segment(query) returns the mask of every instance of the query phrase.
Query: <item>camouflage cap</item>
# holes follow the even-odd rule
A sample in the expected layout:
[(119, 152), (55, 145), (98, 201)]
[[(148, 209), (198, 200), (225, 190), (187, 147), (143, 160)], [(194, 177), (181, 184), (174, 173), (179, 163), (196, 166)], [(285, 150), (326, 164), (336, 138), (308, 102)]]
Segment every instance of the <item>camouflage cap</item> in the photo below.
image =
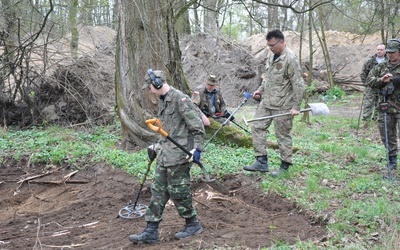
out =
[[(166, 75), (164, 71), (160, 70), (154, 70), (153, 72), (156, 78), (159, 78), (163, 83), (166, 82)], [(142, 87), (142, 90), (147, 89), (151, 84), (151, 79), (148, 73), (146, 72), (144, 79), (145, 79), (145, 82)]]
[(400, 50), (400, 39), (392, 39), (388, 41), (387, 44), (385, 51), (388, 52), (395, 52), (399, 50)]
[(218, 77), (215, 75), (212, 74), (208, 76), (207, 81), (208, 84), (213, 86), (217, 84), (218, 82)]

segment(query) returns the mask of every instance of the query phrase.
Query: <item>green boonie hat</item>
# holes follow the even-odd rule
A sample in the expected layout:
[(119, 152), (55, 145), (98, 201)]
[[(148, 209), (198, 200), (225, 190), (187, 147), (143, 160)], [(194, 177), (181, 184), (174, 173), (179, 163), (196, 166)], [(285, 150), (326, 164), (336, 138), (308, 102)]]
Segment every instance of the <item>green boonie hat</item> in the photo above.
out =
[(212, 86), (216, 85), (218, 81), (218, 77), (215, 75), (211, 75), (213, 74), (209, 75), (207, 79), (207, 83)]
[(392, 39), (388, 41), (387, 44), (385, 51), (388, 52), (395, 52), (399, 50), (400, 48), (400, 39)]
[[(156, 78), (158, 78), (164, 83), (166, 80), (166, 75), (164, 71), (160, 70), (154, 70), (153, 72)], [(146, 71), (145, 78), (145, 82), (142, 87), (142, 90), (146, 89), (151, 85), (151, 81), (150, 77)]]

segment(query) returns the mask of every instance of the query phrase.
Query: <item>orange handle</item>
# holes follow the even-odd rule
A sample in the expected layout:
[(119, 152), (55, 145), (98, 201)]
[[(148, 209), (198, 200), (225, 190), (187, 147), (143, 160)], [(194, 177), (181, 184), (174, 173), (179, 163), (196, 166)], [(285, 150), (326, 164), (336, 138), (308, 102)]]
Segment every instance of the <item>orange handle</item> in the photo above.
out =
[(161, 121), (159, 119), (155, 118), (151, 119), (149, 119), (145, 121), (147, 127), (156, 132), (160, 134), (164, 137), (167, 137), (168, 135), (168, 133), (162, 129)]

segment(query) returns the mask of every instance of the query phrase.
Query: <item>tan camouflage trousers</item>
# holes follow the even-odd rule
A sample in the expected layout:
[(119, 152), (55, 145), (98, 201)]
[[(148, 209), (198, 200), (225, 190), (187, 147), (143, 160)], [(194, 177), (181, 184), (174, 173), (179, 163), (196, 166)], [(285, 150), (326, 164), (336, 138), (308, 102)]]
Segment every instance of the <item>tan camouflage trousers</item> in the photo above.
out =
[(192, 204), (192, 196), (190, 186), (190, 167), (191, 163), (187, 163), (180, 165), (166, 168), (156, 165), (154, 178), (151, 189), (152, 195), (149, 206), (145, 214), (145, 220), (148, 222), (158, 222), (162, 220), (162, 216), (165, 206), (169, 199), (173, 201), (179, 214), (183, 218), (191, 218), (197, 214)]
[(362, 111), (362, 119), (363, 121), (372, 120), (376, 120), (376, 119), (378, 115), (379, 95), (379, 90), (366, 87), (364, 94), (363, 104)]
[[(276, 117), (272, 119), (267, 119), (253, 122), (251, 127), (253, 146), (255, 157), (262, 156), (267, 156), (267, 137), (268, 129), (271, 125), (273, 121), (274, 124), (274, 130), (277, 141), (279, 148), (280, 156), (281, 160), (292, 164), (292, 142), (291, 131), (293, 124), (293, 115), (285, 115), (287, 116)], [(267, 109), (259, 105), (257, 109), (255, 114), (255, 118), (270, 116), (278, 114), (291, 112), (288, 110), (273, 110)]]

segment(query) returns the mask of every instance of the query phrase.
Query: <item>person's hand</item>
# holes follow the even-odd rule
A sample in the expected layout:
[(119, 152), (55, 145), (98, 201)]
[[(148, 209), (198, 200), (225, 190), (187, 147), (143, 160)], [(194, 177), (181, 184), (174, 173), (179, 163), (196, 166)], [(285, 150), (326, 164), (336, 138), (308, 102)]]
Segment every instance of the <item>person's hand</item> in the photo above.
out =
[(393, 76), (391, 73), (388, 73), (384, 75), (381, 79), (382, 82), (387, 83), (388, 83)]
[(253, 94), (253, 99), (257, 100), (255, 101), (260, 101), (262, 96), (262, 93), (259, 91), (255, 91)]
[(201, 118), (202, 118), (203, 125), (206, 126), (210, 126), (210, 121), (207, 116), (203, 114)]
[(200, 163), (201, 153), (202, 151), (198, 148), (194, 149), (193, 149), (189, 152), (191, 153), (191, 157), (189, 158), (189, 162)]
[(217, 117), (219, 117), (223, 115), (223, 113), (221, 112), (217, 112), (212, 116)]
[(300, 111), (299, 111), (295, 109), (291, 109), (290, 112), (292, 116), (294, 116), (300, 114)]

